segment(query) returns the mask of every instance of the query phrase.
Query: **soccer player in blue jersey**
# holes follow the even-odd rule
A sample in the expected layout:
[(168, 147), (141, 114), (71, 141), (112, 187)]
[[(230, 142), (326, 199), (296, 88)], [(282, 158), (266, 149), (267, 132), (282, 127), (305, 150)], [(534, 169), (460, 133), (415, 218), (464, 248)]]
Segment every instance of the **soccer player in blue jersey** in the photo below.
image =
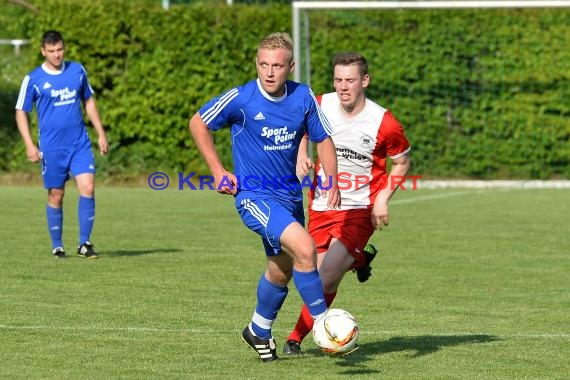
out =
[[(330, 136), (330, 125), (320, 109), (309, 86), (287, 80), (294, 67), (292, 40), (287, 33), (273, 33), (262, 40), (258, 46), (256, 59), (257, 79), (231, 89), (207, 102), (191, 119), (189, 125), (190, 131), (212, 174), (218, 193), (234, 195), (238, 213), (247, 227), (260, 235), (267, 259), (266, 268), (257, 285), (257, 304), (251, 322), (242, 332), (242, 339), (257, 352), (263, 363), (277, 359), (275, 341), (272, 335), (272, 326), (288, 292), (287, 286), (291, 278), (313, 318), (317, 318), (327, 311), (320, 278), (316, 268), (316, 252), (314, 243), (304, 227), (304, 214), (301, 184), (296, 175), (296, 161), (300, 142), (306, 132), (316, 145), (318, 154), (328, 178), (322, 185), (323, 192), (327, 192), (329, 209), (341, 206), (337, 184), (337, 164), (335, 148)], [(223, 167), (213, 141), (212, 132), (229, 125), (231, 131), (234, 174)]]
[[(56, 31), (46, 31), (41, 39), (41, 52), (45, 59), (44, 63), (28, 74), (23, 80), (16, 106), (16, 122), (26, 147), (27, 159), (34, 163), (41, 161), (44, 186), (48, 192), (48, 200), (46, 208), (48, 229), (52, 241), (53, 255), (57, 258), (66, 258), (62, 237), (63, 215), (62, 205), (65, 191), (65, 183), (69, 178), (69, 172), (74, 176), (80, 194), (78, 207), (79, 235), (77, 254), (81, 257), (92, 259), (98, 258), (90, 241), (90, 235), (93, 228), (95, 213), (94, 186), (95, 162), (83, 117), (82, 103), (91, 122), (98, 134), (98, 143), (101, 155), (107, 154), (108, 144), (85, 69), (77, 62), (64, 61), (65, 45), (61, 34)], [(27, 114), (32, 111), (34, 103), (38, 114), (38, 146), (35, 145), (31, 134)]]

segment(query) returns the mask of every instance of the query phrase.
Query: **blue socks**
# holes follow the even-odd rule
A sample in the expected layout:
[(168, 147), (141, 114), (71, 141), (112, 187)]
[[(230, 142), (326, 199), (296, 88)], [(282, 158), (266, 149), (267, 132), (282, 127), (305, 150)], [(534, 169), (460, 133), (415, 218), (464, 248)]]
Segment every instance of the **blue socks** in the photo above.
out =
[(52, 248), (54, 249), (59, 247), (63, 247), (62, 237), (63, 219), (63, 213), (62, 208), (53, 208), (48, 204), (46, 207), (46, 212), (48, 228), (51, 240), (52, 240)]
[[(80, 196), (78, 206), (79, 234), (79, 246), (89, 240), (91, 233), (93, 229), (95, 213), (95, 203), (94, 198), (91, 198)], [(63, 223), (63, 212), (62, 208), (54, 208), (48, 204), (46, 207), (46, 212), (48, 228), (53, 248), (63, 247), (62, 237)]]
[(78, 206), (79, 233), (79, 246), (89, 240), (93, 228), (95, 216), (95, 201), (93, 197), (89, 198), (88, 197), (80, 196)]
[(321, 315), (326, 312), (327, 308), (324, 295), (321, 281), (317, 270), (309, 272), (299, 272), (293, 269), (292, 277), (295, 285), (305, 305), (307, 305), (309, 311), (314, 320), (316, 319)]
[[(288, 292), (288, 287), (283, 288), (268, 281), (263, 273), (259, 281), (257, 289), (257, 304), (255, 312), (253, 316), (251, 326), (254, 333), (257, 337), (264, 339), (270, 339), (272, 335), (271, 329), (278, 312), (283, 304)], [(293, 269), (293, 280), (298, 291), (303, 301), (307, 307), (314, 320), (326, 312), (327, 308), (320, 278), (317, 269), (310, 272), (299, 272)]]
[(257, 293), (257, 303), (255, 312), (252, 319), (252, 329), (255, 335), (263, 339), (270, 339), (272, 336), (271, 328), (284, 301), (288, 293), (288, 287), (283, 288), (270, 282), (266, 278), (264, 273), (258, 282)]

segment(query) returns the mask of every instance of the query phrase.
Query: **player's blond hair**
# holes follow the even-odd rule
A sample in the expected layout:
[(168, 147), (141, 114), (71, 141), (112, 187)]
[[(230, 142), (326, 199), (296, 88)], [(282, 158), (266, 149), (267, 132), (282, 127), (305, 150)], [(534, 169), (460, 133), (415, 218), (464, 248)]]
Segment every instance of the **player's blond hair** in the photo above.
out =
[(293, 43), (292, 39), (288, 33), (277, 32), (269, 35), (262, 39), (258, 46), (258, 52), (261, 50), (269, 50), (284, 49), (290, 52), (290, 61), (293, 61)]

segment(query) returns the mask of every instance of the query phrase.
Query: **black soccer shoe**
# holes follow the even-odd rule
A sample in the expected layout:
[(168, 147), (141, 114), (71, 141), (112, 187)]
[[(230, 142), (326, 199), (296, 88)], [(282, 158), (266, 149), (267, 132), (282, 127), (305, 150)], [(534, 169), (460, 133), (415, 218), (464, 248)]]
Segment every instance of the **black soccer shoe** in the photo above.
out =
[(66, 254), (63, 248), (62, 247), (58, 247), (54, 249), (53, 252), (52, 251), (54, 257), (58, 259), (64, 259), (66, 258)]
[(378, 251), (375, 246), (371, 244), (367, 244), (364, 249), (366, 259), (366, 263), (361, 267), (357, 269), (353, 270), (357, 275), (358, 281), (362, 283), (367, 281), (371, 275), (371, 268), (370, 264), (376, 256)]
[(85, 258), (92, 259), (98, 259), (98, 255), (96, 253), (93, 248), (93, 244), (88, 241), (87, 241), (80, 246), (79, 245), (77, 252), (78, 256)]
[(253, 349), (257, 352), (262, 362), (268, 362), (273, 361), (278, 359), (276, 352), (276, 346), (274, 338), (268, 339), (264, 339), (254, 336), (248, 324), (245, 328), (242, 333), (242, 340), (246, 343)]
[(284, 344), (283, 351), (284, 355), (295, 356), (302, 355), (301, 347), (299, 342), (294, 340), (289, 340)]

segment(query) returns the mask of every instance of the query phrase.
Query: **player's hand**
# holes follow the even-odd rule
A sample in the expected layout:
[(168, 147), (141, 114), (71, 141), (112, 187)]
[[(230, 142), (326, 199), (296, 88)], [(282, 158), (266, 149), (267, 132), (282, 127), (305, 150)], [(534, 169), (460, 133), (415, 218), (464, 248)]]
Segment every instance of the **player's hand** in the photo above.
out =
[(108, 152), (109, 147), (108, 142), (105, 135), (101, 135), (98, 139), (98, 144), (100, 151), (101, 155), (106, 155)]
[(338, 188), (339, 187), (334, 186), (334, 187), (326, 191), (326, 196), (328, 197), (327, 206), (330, 209), (339, 209), (341, 205), (341, 199), (340, 192)]
[(327, 199), (327, 209), (339, 209), (341, 205), (341, 200), (340, 191), (336, 182), (337, 181), (332, 181), (332, 177), (328, 177), (319, 184), (316, 191), (320, 192), (320, 196)]
[(29, 146), (31, 147), (27, 147), (26, 152), (27, 157), (30, 162), (35, 163), (39, 162), (41, 159), (41, 154), (36, 146)]
[(389, 222), (388, 206), (387, 202), (377, 201), (374, 205), (371, 215), (371, 220), (373, 228), (378, 230), (382, 230), (386, 226), (388, 226)]
[(237, 179), (234, 174), (224, 170), (224, 171), (219, 174), (214, 174), (214, 182), (217, 192), (221, 194), (234, 195), (237, 193), (237, 185), (238, 187)]
[(297, 160), (296, 169), (296, 173), (297, 177), (301, 179), (305, 177), (309, 174), (309, 170), (314, 168), (314, 164), (312, 160), (308, 157), (302, 157), (304, 158), (300, 158)]

